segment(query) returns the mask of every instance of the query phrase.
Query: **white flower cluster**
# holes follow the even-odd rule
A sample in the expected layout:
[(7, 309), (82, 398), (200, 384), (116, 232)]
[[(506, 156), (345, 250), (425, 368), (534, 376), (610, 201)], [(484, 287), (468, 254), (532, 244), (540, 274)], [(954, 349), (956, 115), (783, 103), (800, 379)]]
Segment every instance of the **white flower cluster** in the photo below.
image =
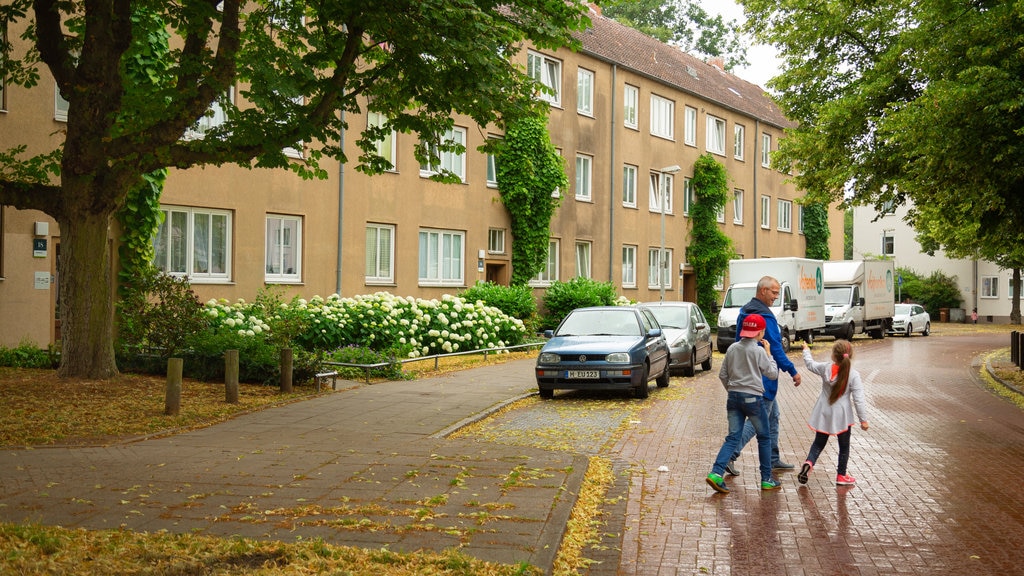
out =
[(219, 326), (225, 326), (236, 331), (241, 336), (254, 336), (269, 333), (270, 327), (264, 320), (248, 313), (249, 305), (242, 299), (237, 300), (235, 304), (229, 304), (226, 299), (212, 299), (205, 304), (206, 313), (211, 319), (215, 328)]

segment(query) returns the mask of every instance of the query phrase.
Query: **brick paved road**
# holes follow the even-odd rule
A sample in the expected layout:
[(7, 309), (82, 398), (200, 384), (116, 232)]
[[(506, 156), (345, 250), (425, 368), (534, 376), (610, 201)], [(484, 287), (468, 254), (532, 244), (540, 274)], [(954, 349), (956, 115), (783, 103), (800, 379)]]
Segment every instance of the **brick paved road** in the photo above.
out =
[[(762, 493), (756, 486), (756, 449), (751, 445), (740, 459), (741, 476), (730, 481), (732, 494), (718, 495), (703, 482), (726, 431), (723, 392), (715, 370), (692, 379), (674, 378), (671, 386), (691, 388), (685, 400), (651, 401), (635, 424), (610, 451), (632, 466), (618, 575), (687, 575), (788, 576), (906, 574), (923, 575), (1024, 574), (1024, 417), (1019, 409), (988, 391), (978, 379), (977, 354), (1008, 345), (1005, 333), (857, 341), (854, 363), (866, 381), (871, 412), (869, 432), (854, 429), (849, 470), (859, 481), (853, 488), (833, 485), (837, 451), (834, 439), (822, 454), (807, 486), (798, 485), (794, 472), (781, 472), (782, 490)], [(804, 369), (804, 384), (796, 389), (785, 375), (780, 388), (782, 419), (781, 446), (785, 461), (802, 463), (813, 436), (805, 420), (821, 387)], [(831, 339), (815, 344), (815, 357), (822, 361), (830, 351)], [(798, 352), (791, 355), (802, 370)], [(664, 391), (652, 389), (652, 400)]]

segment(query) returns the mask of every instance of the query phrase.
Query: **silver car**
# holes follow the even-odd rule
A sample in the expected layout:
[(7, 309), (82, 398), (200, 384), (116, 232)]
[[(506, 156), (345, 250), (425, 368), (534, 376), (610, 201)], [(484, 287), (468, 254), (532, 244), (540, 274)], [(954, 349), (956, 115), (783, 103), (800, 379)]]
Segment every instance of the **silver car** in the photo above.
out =
[(711, 328), (700, 308), (694, 303), (682, 301), (665, 301), (644, 303), (660, 324), (670, 349), (671, 361), (670, 368), (673, 373), (681, 373), (686, 376), (693, 376), (697, 365), (700, 364), (702, 370), (709, 371), (712, 367), (712, 348)]
[(896, 304), (892, 324), (892, 328), (887, 332), (890, 334), (902, 334), (909, 337), (915, 332), (919, 332), (924, 336), (930, 335), (930, 315), (920, 304)]

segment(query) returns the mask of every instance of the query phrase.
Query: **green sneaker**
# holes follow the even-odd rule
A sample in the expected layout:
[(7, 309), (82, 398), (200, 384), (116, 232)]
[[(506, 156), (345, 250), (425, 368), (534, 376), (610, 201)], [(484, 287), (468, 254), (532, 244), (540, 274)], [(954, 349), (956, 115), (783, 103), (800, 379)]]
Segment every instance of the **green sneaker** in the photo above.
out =
[(727, 493), (731, 492), (725, 483), (723, 477), (718, 474), (711, 473), (706, 477), (706, 482), (716, 491), (720, 493)]
[(781, 488), (781, 483), (773, 478), (768, 480), (762, 480), (761, 485), (761, 490), (773, 490)]

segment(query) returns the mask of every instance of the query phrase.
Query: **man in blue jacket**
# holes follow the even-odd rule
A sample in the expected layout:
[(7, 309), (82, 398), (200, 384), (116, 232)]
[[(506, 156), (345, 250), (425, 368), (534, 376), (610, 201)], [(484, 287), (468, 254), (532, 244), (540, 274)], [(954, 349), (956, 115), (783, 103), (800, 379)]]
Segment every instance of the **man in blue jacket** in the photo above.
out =
[[(770, 307), (780, 295), (780, 284), (774, 277), (766, 276), (759, 280), (755, 296), (741, 308), (736, 321), (736, 326), (741, 326), (744, 319), (748, 314), (759, 314), (765, 319), (766, 325), (764, 337), (769, 342), (771, 355), (778, 365), (779, 372), (786, 372), (792, 377), (795, 387), (801, 384), (801, 377), (793, 363), (789, 360), (782, 346), (781, 335), (777, 319)], [(762, 377), (764, 388), (763, 398), (769, 421), (769, 430), (771, 441), (772, 469), (793, 469), (795, 465), (781, 461), (778, 443), (779, 421), (779, 405), (776, 397), (778, 392), (778, 381)], [(739, 446), (726, 468), (726, 472), (731, 475), (739, 474), (733, 462), (739, 455), (743, 448), (756, 434), (749, 420), (744, 427)], [(739, 339), (739, 330), (737, 330), (737, 339)]]

